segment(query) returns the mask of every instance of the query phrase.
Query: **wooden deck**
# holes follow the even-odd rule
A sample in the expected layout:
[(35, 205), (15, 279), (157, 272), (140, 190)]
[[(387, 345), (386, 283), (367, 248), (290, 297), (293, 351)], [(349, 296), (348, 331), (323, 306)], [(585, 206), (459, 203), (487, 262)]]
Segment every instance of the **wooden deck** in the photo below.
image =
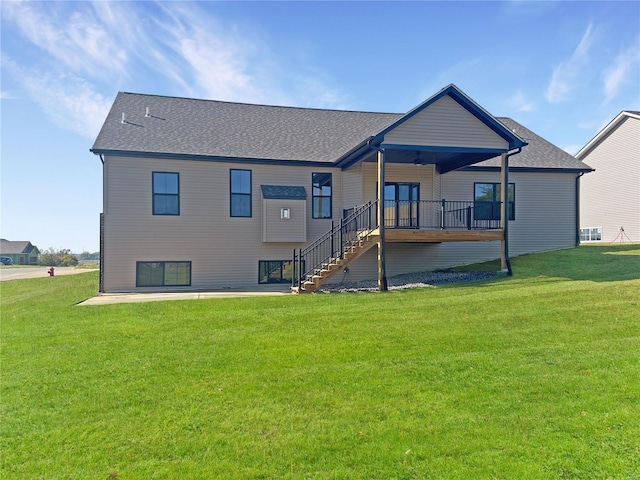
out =
[[(504, 239), (504, 232), (502, 229), (492, 230), (453, 230), (425, 229), (399, 229), (387, 228), (385, 232), (386, 243), (430, 243), (453, 242), (492, 241), (500, 241)], [(379, 236), (379, 230), (375, 230), (371, 236)]]

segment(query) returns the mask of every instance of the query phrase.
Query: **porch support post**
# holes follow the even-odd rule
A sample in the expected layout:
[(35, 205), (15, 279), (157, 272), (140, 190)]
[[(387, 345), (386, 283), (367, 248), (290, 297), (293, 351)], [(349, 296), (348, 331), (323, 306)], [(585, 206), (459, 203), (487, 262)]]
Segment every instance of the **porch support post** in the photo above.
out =
[(503, 153), (501, 157), (501, 227), (503, 231), (503, 237), (501, 249), (501, 266), (502, 270), (507, 272), (508, 275), (512, 275), (512, 271), (509, 258), (508, 239), (509, 212), (508, 205), (508, 196), (509, 174), (508, 157), (508, 153)]
[(385, 211), (384, 207), (385, 201), (384, 197), (385, 175), (385, 150), (379, 149), (377, 156), (377, 162), (378, 166), (377, 170), (378, 182), (378, 204), (377, 206), (379, 235), (378, 250), (378, 283), (379, 291), (387, 291), (388, 287), (386, 274), (385, 245)]

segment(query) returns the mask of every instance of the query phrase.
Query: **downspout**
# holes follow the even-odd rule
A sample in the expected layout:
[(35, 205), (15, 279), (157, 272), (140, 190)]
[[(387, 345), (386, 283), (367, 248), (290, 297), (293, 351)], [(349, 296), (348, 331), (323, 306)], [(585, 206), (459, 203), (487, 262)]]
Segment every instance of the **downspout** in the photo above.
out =
[(501, 193), (504, 198), (504, 201), (502, 210), (504, 213), (504, 227), (503, 255), (504, 263), (503, 268), (506, 267), (507, 275), (512, 277), (513, 273), (510, 261), (509, 251), (508, 230), (509, 215), (508, 202), (508, 189), (509, 185), (508, 166), (508, 162), (510, 157), (521, 153), (523, 147), (518, 147), (516, 151), (505, 154), (506, 171), (504, 171), (505, 179), (505, 187)]
[(576, 232), (575, 245), (576, 247), (580, 246), (580, 241), (581, 237), (580, 232), (580, 178), (585, 174), (582, 171), (576, 178), (575, 198), (576, 212)]
[(99, 293), (105, 293), (104, 288), (104, 279), (105, 265), (104, 258), (105, 254), (104, 250), (105, 230), (104, 228), (105, 222), (104, 214), (106, 202), (105, 199), (105, 164), (103, 155), (99, 154), (103, 169), (103, 211), (100, 215), (99, 236)]

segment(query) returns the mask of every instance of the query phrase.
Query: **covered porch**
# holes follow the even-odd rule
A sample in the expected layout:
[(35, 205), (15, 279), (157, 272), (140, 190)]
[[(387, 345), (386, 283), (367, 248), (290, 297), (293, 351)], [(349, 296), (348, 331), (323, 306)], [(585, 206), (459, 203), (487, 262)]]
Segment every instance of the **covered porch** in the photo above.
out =
[[(508, 251), (509, 156), (517, 154), (527, 143), (511, 131), (453, 85), (450, 85), (344, 155), (337, 163), (344, 171), (375, 165), (375, 199), (364, 204), (344, 211), (343, 219), (324, 236), (305, 249), (294, 253), (294, 270), (297, 257), (302, 273), (297, 292), (312, 291), (375, 245), (378, 250), (378, 284), (381, 291), (387, 291), (385, 243), (421, 243), (495, 241), (502, 241), (502, 268), (511, 273)], [(408, 178), (398, 182), (387, 177), (387, 165), (402, 165), (419, 167), (430, 166), (435, 175), (439, 176), (495, 157), (501, 158), (500, 198), (467, 200), (442, 198), (440, 189), (432, 188), (429, 200), (420, 197), (420, 182)], [(363, 191), (361, 200), (366, 200), (367, 194)], [(363, 189), (374, 183), (371, 179)]]

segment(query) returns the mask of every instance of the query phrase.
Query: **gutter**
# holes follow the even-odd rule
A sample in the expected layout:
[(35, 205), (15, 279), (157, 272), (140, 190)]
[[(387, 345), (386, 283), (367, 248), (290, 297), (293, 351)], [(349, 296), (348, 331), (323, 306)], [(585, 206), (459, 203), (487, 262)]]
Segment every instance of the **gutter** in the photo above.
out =
[(89, 149), (92, 154), (103, 156), (101, 155), (119, 156), (137, 158), (150, 158), (176, 160), (205, 161), (212, 162), (255, 164), (264, 164), (294, 166), (318, 166), (328, 168), (335, 168), (336, 164), (330, 161), (294, 160), (253, 158), (235, 157), (225, 157), (204, 155), (158, 152), (150, 152), (119, 150)]
[(358, 158), (370, 150), (376, 148), (373, 147), (371, 142), (376, 138), (372, 136), (357, 145), (346, 153), (342, 155), (342, 157), (336, 161), (334, 165), (344, 170), (352, 165), (357, 162)]

